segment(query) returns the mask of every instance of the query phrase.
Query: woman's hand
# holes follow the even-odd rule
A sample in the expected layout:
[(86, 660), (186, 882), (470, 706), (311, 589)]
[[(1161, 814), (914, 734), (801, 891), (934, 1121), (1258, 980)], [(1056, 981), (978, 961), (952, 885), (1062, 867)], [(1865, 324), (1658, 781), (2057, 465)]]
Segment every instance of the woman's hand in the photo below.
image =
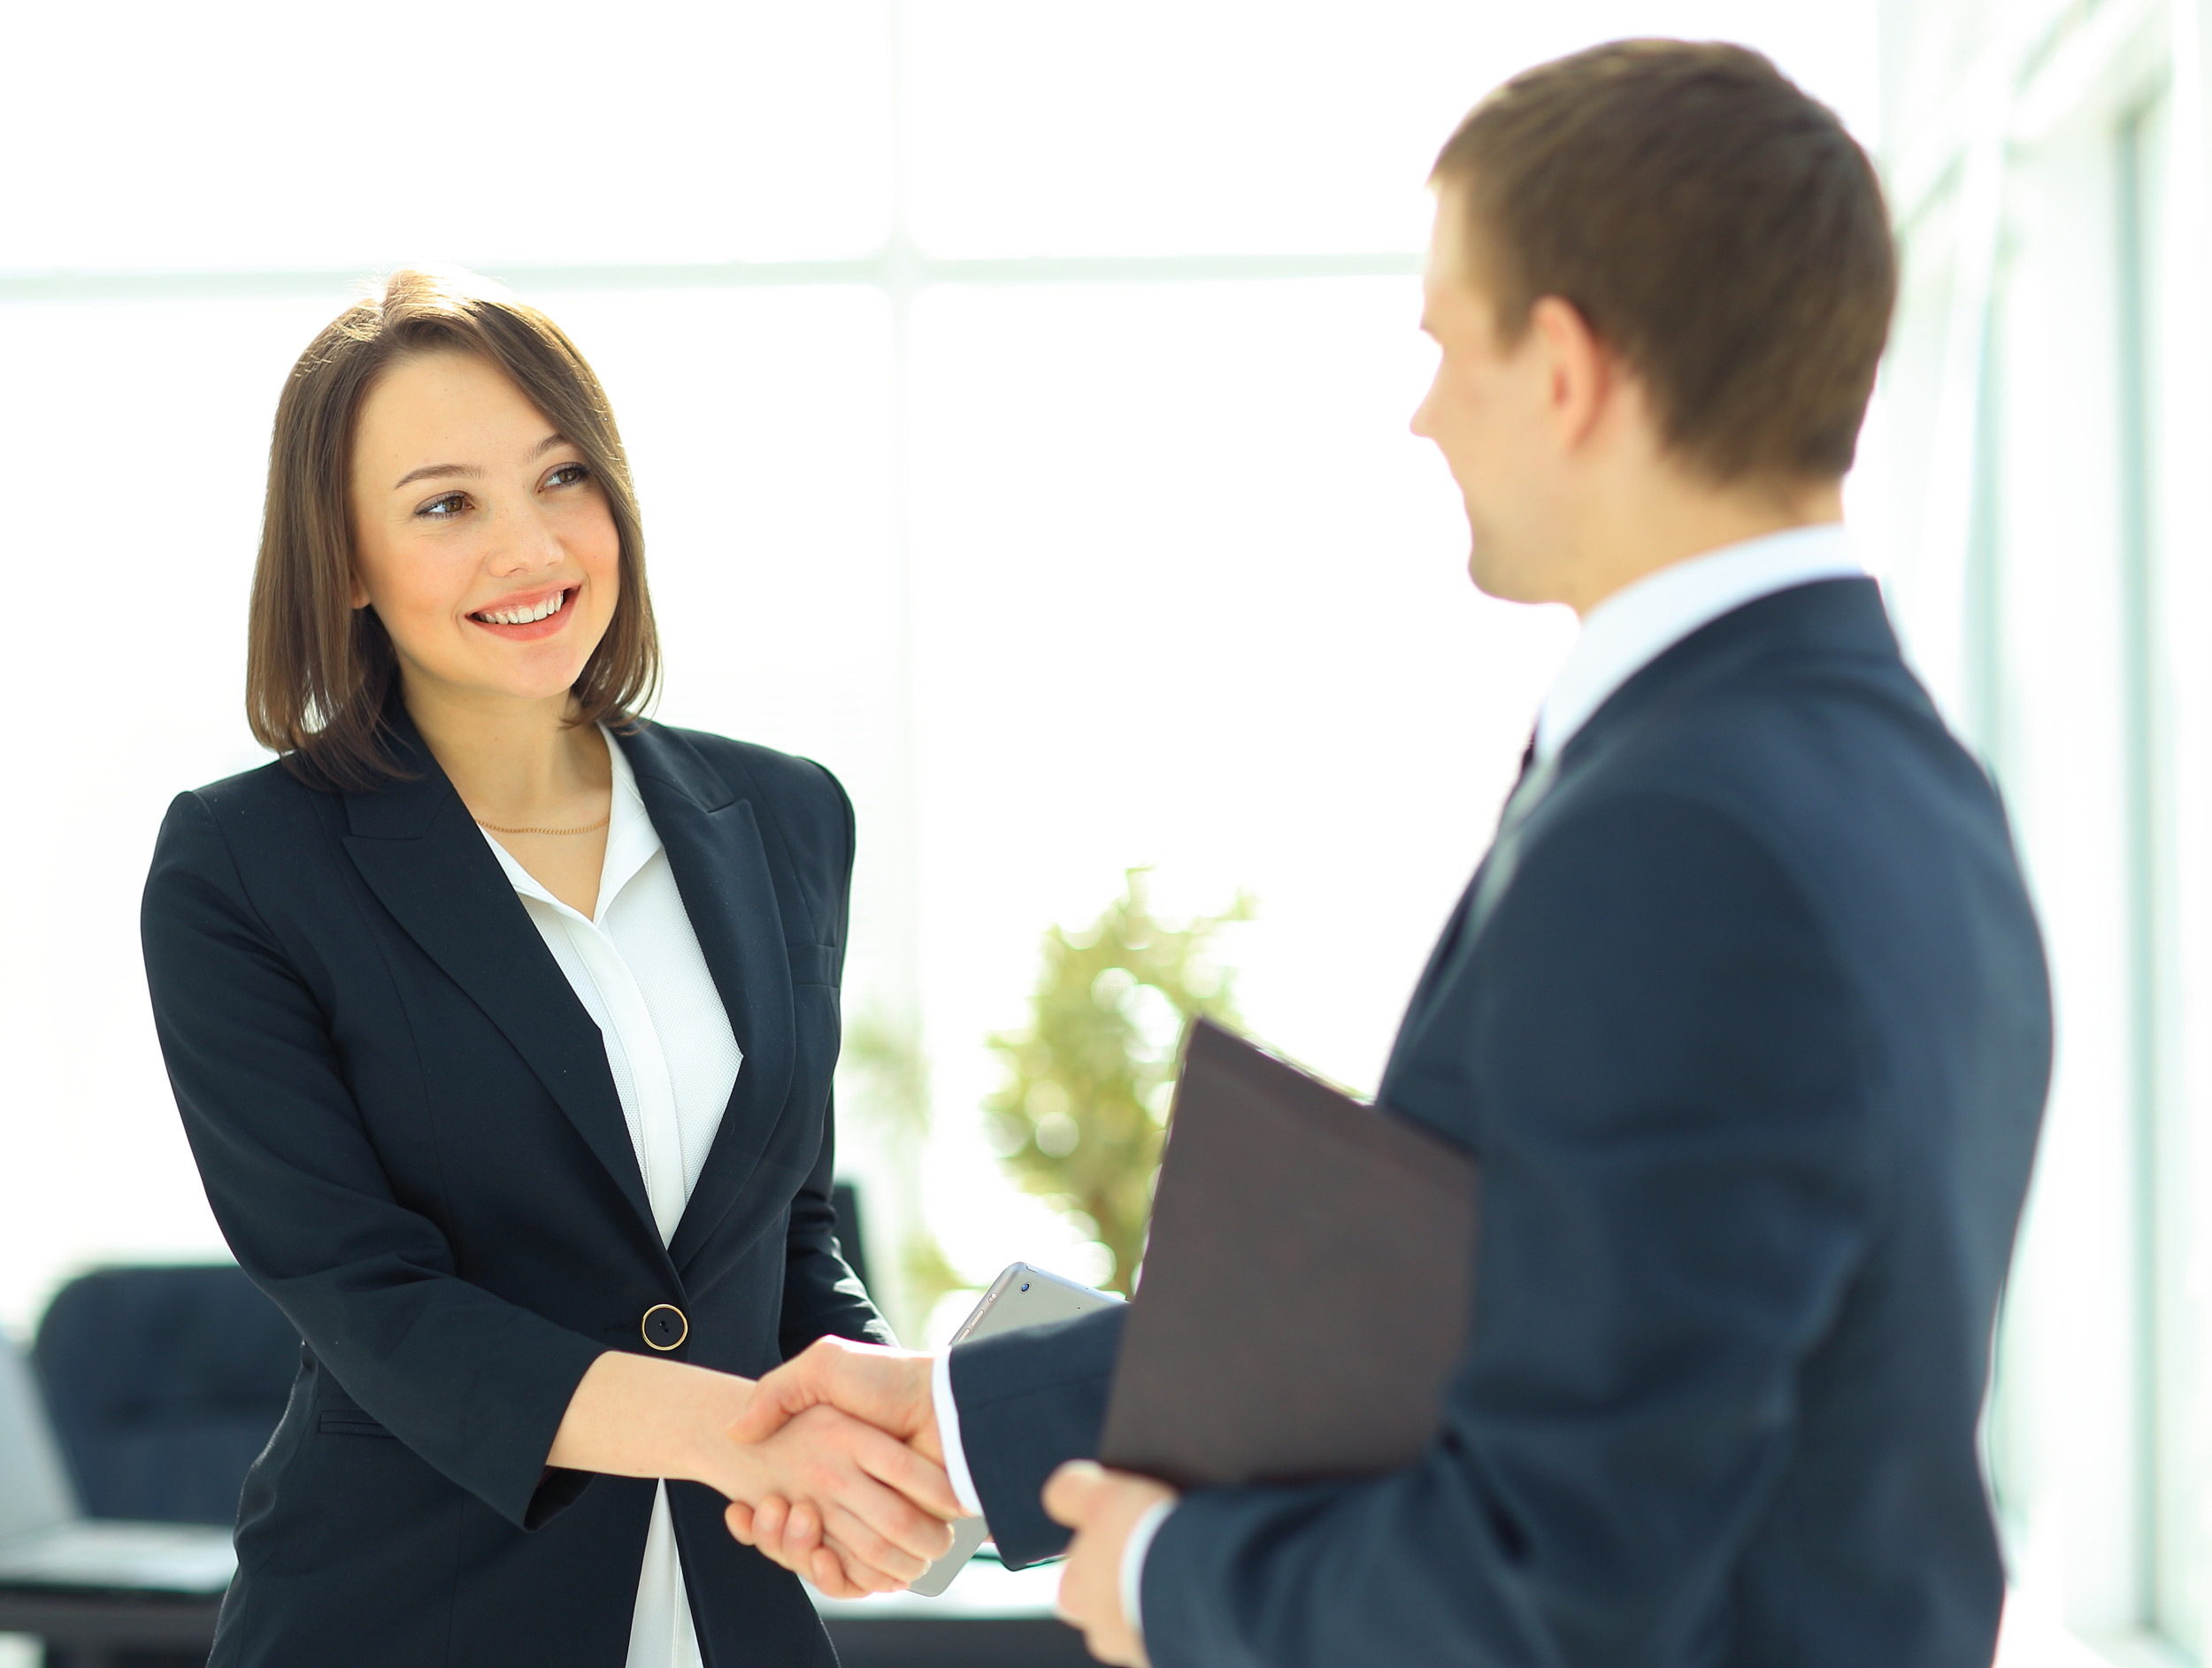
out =
[(821, 1541), (797, 1567), (835, 1597), (902, 1587), (950, 1545), (949, 1520), (962, 1514), (942, 1469), (901, 1440), (827, 1406), (812, 1407), (757, 1441), (735, 1441), (728, 1434), (753, 1400), (752, 1381), (676, 1362), (613, 1350), (596, 1359), (578, 1385), (547, 1457), (550, 1466), (644, 1478), (684, 1479), (705, 1483), (731, 1499), (732, 1527), (760, 1501), (802, 1501)]

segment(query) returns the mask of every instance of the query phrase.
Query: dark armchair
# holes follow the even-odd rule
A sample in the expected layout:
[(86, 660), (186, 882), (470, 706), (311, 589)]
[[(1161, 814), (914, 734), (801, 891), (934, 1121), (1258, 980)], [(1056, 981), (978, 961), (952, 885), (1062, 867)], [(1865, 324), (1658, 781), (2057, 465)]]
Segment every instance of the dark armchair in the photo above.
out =
[(88, 1515), (102, 1518), (230, 1525), (235, 1520), (242, 1480), (277, 1425), (299, 1364), (300, 1340), (275, 1306), (234, 1266), (148, 1266), (102, 1270), (75, 1280), (57, 1294), (39, 1326), (34, 1353), (50, 1415)]

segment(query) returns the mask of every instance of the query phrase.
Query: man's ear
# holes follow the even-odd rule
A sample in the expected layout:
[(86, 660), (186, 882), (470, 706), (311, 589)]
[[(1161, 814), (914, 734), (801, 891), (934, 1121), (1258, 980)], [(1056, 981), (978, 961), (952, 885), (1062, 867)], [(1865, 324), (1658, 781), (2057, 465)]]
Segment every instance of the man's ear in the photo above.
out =
[(1563, 297), (1545, 295), (1531, 306), (1529, 327), (1539, 358), (1539, 372), (1545, 380), (1540, 396), (1563, 450), (1577, 450), (1599, 425), (1619, 389), (1618, 370), (1610, 353), (1578, 309)]

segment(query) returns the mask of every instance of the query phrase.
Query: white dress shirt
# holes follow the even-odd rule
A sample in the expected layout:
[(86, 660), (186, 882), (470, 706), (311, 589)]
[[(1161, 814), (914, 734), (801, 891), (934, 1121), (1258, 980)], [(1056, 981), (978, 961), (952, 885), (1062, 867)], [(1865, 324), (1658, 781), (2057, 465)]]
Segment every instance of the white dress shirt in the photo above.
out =
[[(1537, 765), (1549, 765), (1564, 745), (1623, 684), (1670, 648), (1722, 615), (1767, 595), (1824, 580), (1865, 577), (1840, 523), (1826, 523), (1787, 529), (1674, 563), (1615, 593), (1585, 617), (1577, 643), (1555, 678), (1540, 711), (1534, 742)], [(983, 1513), (965, 1459), (946, 1350), (933, 1364), (933, 1401), (948, 1472), (961, 1504), (976, 1516)], [(1174, 1508), (1171, 1500), (1156, 1504), (1139, 1519), (1124, 1545), (1118, 1587), (1125, 1618), (1141, 1640), (1143, 1565), (1156, 1535)]]
[[(485, 837), (564, 975), (599, 1030), (657, 1229), (665, 1244), (675, 1232), (735, 1085), (742, 1057), (667, 861), (618, 742), (603, 729), (613, 773), (611, 815), (597, 900), (589, 918), (554, 897), (487, 831)], [(633, 1619), (626, 1668), (703, 1668), (663, 1481), (657, 1487)]]
[(1535, 735), (1536, 762), (1547, 764), (1623, 684), (1667, 650), (1726, 612), (1774, 592), (1819, 580), (1864, 576), (1841, 523), (1824, 523), (1787, 529), (1694, 557), (1658, 570), (1606, 598), (1585, 618), (1576, 644), (1555, 677), (1540, 711)]

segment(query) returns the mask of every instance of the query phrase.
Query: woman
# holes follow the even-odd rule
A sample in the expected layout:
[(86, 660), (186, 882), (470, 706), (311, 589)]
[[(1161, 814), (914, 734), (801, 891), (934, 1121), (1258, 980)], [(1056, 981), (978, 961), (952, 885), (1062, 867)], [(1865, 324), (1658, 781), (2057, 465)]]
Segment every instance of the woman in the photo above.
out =
[(767, 749), (638, 720), (658, 670), (637, 513), (620, 441), (594, 373), (549, 319), (474, 281), (404, 271), (310, 344), (280, 398), (250, 618), (248, 716), (277, 763), (177, 798), (162, 829), (143, 905), (143, 942), (160, 1042), (211, 1205), (239, 1261), (296, 1324), (306, 1345), (284, 1420), (247, 1480), (215, 1664), (595, 1664), (644, 1668), (834, 1661), (803, 1589), (724, 1530), (723, 1503), (809, 1496), (822, 1509), (851, 1582), (887, 1587), (942, 1551), (959, 1507), (938, 1470), (889, 1438), (823, 1409), (765, 1443), (726, 1439), (754, 1377), (818, 1336), (889, 1337), (834, 1239), (831, 1100), (854, 826), (849, 801), (826, 771)]

